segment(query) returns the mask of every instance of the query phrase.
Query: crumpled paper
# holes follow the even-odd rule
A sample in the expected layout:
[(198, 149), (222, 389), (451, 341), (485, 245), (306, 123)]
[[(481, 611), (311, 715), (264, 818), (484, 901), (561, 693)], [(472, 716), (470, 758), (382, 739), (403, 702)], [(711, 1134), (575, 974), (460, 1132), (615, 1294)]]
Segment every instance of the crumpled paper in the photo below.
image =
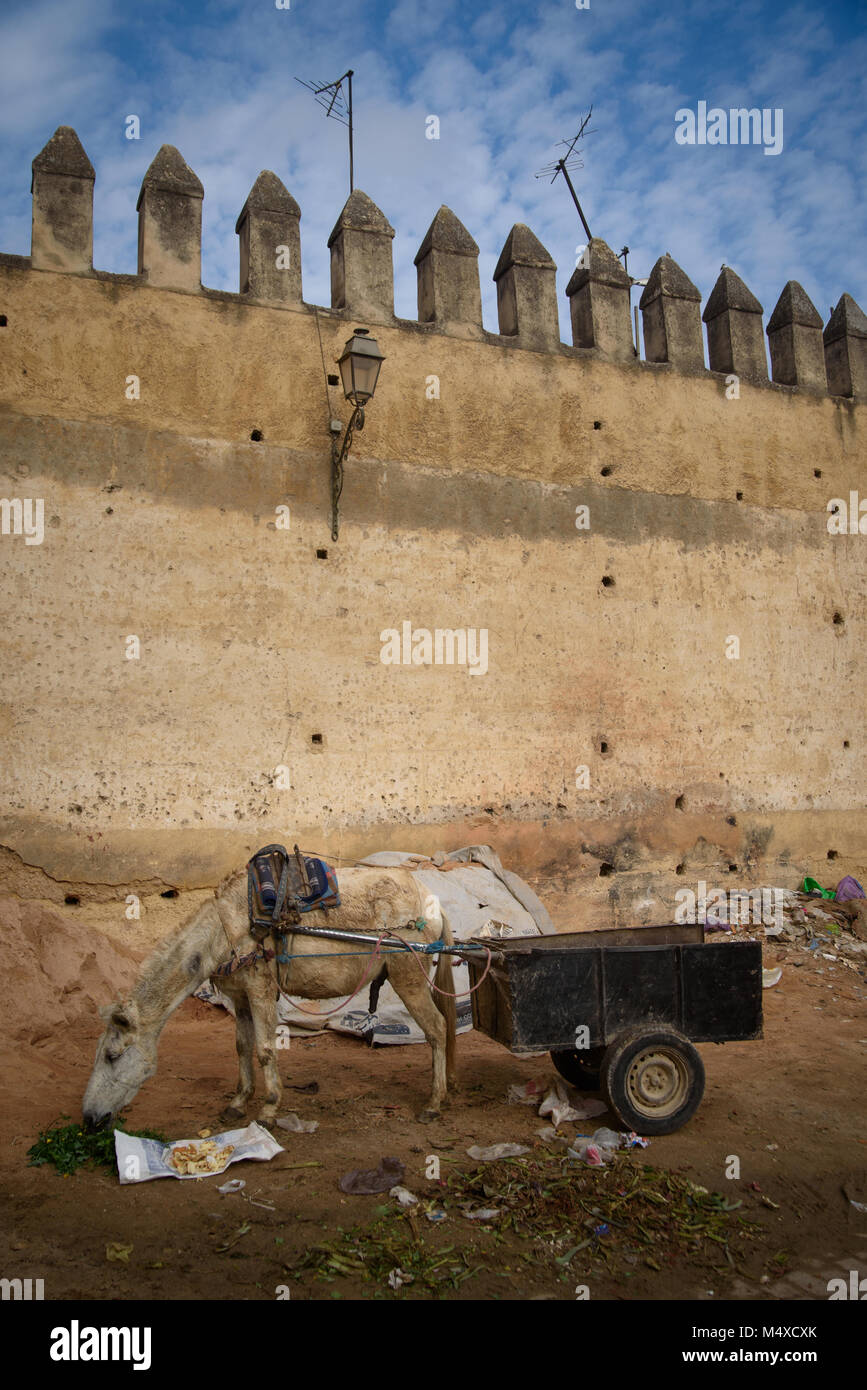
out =
[(550, 1115), (553, 1126), (558, 1129), (562, 1123), (587, 1119), (605, 1113), (608, 1107), (602, 1100), (581, 1099), (577, 1105), (572, 1104), (563, 1081), (555, 1080), (550, 1089), (543, 1099), (538, 1111), (540, 1118)]
[(419, 1198), (404, 1186), (398, 1184), (389, 1189), (389, 1195), (397, 1198), (399, 1204), (403, 1207), (410, 1207), (418, 1204)]
[(514, 1084), (509, 1087), (507, 1093), (507, 1103), (536, 1106), (544, 1096), (549, 1084), (547, 1079), (532, 1079), (524, 1084)]
[(319, 1122), (314, 1120), (303, 1120), (294, 1112), (290, 1112), (285, 1115), (276, 1119), (276, 1125), (288, 1132), (297, 1133), (312, 1133), (318, 1128)]
[(472, 1146), (466, 1150), (468, 1156), (477, 1161), (488, 1162), (495, 1161), (502, 1158), (520, 1156), (530, 1152), (529, 1147), (520, 1144), (504, 1142), (483, 1148), (477, 1145)]

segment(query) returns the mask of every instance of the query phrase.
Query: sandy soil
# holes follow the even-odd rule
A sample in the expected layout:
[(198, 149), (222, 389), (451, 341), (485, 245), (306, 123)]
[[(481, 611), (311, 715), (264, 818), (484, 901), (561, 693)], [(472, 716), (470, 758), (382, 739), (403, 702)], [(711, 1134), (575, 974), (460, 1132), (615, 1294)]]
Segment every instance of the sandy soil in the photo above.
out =
[[(546, 1057), (521, 1061), (476, 1032), (457, 1040), (461, 1090), (441, 1120), (424, 1126), (414, 1119), (428, 1091), (430, 1055), (426, 1046), (375, 1048), (331, 1034), (296, 1040), (278, 1056), (286, 1083), (319, 1083), (317, 1095), (286, 1091), (283, 1109), (320, 1122), (314, 1135), (276, 1133), (286, 1151), (267, 1164), (234, 1164), (229, 1175), (246, 1178), (246, 1195), (273, 1204), (273, 1211), (215, 1191), (220, 1179), (120, 1187), (116, 1177), (98, 1169), (62, 1179), (52, 1167), (30, 1168), (25, 1153), (40, 1131), (62, 1113), (77, 1118), (101, 1025), (89, 1001), (38, 1037), (0, 1040), (2, 1127), (0, 1138), (0, 1267), (10, 1276), (44, 1278), (47, 1299), (270, 1299), (287, 1280), (293, 1299), (419, 1297), (411, 1286), (394, 1292), (351, 1277), (328, 1283), (285, 1271), (311, 1244), (336, 1238), (338, 1229), (371, 1222), (387, 1197), (344, 1197), (337, 1179), (350, 1169), (374, 1167), (382, 1154), (397, 1155), (406, 1165), (405, 1185), (423, 1195), (437, 1190), (425, 1177), (427, 1155), (438, 1154), (446, 1171), (469, 1164), (468, 1145), (518, 1140), (544, 1151), (534, 1110), (505, 1102), (509, 1084), (553, 1072)], [(840, 1260), (867, 1273), (867, 1215), (856, 1211), (848, 1197), (867, 1203), (867, 1102), (864, 1085), (867, 1035), (865, 972), (795, 947), (765, 946), (766, 965), (783, 964), (782, 982), (766, 992), (764, 1040), (702, 1047), (708, 1083), (702, 1106), (687, 1127), (622, 1160), (672, 1169), (743, 1204), (742, 1211), (765, 1230), (740, 1274), (694, 1257), (657, 1270), (638, 1266), (627, 1279), (593, 1271), (590, 1295), (605, 1299), (684, 1299), (774, 1297), (776, 1281), (807, 1267), (837, 1273)], [(218, 1128), (218, 1114), (233, 1089), (236, 1067), (233, 1020), (222, 1011), (189, 999), (168, 1023), (161, 1044), (159, 1073), (142, 1090), (125, 1117), (129, 1128), (158, 1128), (172, 1138), (191, 1137), (204, 1127)], [(574, 1298), (573, 1283), (590, 1277), (576, 1258), (566, 1278), (556, 1264), (557, 1242), (535, 1246), (532, 1261), (523, 1261), (516, 1237), (499, 1242), (474, 1223), (451, 1220), (447, 1236), (484, 1266), (446, 1297), (457, 1299)], [(133, 1246), (128, 1265), (106, 1260), (111, 1241)], [(724, 1176), (730, 1155), (740, 1158), (740, 1180)], [(430, 1227), (419, 1239), (444, 1241), (443, 1229)], [(122, 951), (114, 965), (126, 975), (130, 961)], [(577, 1128), (614, 1123), (609, 1114)], [(811, 1296), (794, 1283), (786, 1296)], [(221, 1251), (245, 1223), (250, 1229)]]

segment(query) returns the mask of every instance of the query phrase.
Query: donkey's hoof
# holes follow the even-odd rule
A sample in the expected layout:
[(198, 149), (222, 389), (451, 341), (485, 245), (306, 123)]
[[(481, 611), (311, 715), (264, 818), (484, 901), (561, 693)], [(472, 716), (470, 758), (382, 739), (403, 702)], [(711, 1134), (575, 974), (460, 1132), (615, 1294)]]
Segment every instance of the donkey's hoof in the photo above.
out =
[(257, 1123), (262, 1127), (271, 1130), (274, 1128), (276, 1121), (276, 1114), (268, 1112), (261, 1112), (257, 1117)]
[(224, 1123), (231, 1123), (243, 1120), (246, 1116), (246, 1111), (233, 1106), (228, 1106), (220, 1113), (220, 1120)]

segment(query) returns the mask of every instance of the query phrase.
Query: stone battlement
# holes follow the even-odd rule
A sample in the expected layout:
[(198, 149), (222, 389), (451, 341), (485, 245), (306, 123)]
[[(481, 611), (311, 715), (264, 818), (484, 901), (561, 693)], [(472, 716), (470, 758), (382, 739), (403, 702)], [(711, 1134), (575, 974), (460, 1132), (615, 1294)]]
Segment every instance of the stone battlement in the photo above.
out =
[[(867, 396), (867, 317), (848, 293), (841, 297), (826, 326), (800, 284), (792, 279), (785, 285), (766, 327), (772, 372), (769, 380), (760, 303), (732, 268), (723, 266), (702, 313), (700, 291), (667, 253), (656, 261), (640, 299), (646, 364), (667, 364), (679, 372), (732, 374), (755, 385), (774, 384), (837, 397), (861, 399)], [(146, 172), (138, 200), (138, 264), (136, 276), (110, 277), (93, 269), (93, 167), (72, 127), (60, 127), (32, 164), (33, 225), (31, 257), (3, 258), (35, 270), (114, 279), (195, 294), (216, 294), (201, 286), (201, 221), (204, 187), (173, 146), (163, 145)], [(556, 297), (556, 263), (528, 227), (517, 223), (509, 233), (495, 270), (499, 334), (483, 330), (477, 244), (452, 211), (443, 205), (436, 214), (415, 257), (418, 276), (418, 324), (443, 334), (562, 355)], [(236, 222), (240, 257), (238, 294), (224, 297), (240, 302), (303, 310), (299, 205), (274, 173), (264, 170), (256, 180)], [(331, 311), (380, 325), (408, 322), (395, 319), (391, 224), (367, 195), (357, 188), (344, 205), (327, 242), (331, 256)], [(636, 363), (630, 305), (631, 279), (609, 246), (594, 237), (567, 285), (574, 347), (613, 363)], [(709, 369), (705, 368), (703, 321), (706, 326)]]

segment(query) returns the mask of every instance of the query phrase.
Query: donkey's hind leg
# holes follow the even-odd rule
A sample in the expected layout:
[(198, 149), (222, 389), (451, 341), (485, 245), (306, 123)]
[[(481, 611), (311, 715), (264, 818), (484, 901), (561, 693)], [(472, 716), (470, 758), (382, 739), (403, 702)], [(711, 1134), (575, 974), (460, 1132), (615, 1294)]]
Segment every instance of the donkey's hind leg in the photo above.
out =
[(421, 1028), (432, 1050), (432, 1090), (428, 1105), (416, 1118), (425, 1122), (438, 1117), (442, 1106), (447, 1103), (446, 1055), (447, 1033), (446, 1021), (434, 1002), (425, 977), (414, 960), (399, 958), (389, 963), (389, 981), (413, 1018)]

